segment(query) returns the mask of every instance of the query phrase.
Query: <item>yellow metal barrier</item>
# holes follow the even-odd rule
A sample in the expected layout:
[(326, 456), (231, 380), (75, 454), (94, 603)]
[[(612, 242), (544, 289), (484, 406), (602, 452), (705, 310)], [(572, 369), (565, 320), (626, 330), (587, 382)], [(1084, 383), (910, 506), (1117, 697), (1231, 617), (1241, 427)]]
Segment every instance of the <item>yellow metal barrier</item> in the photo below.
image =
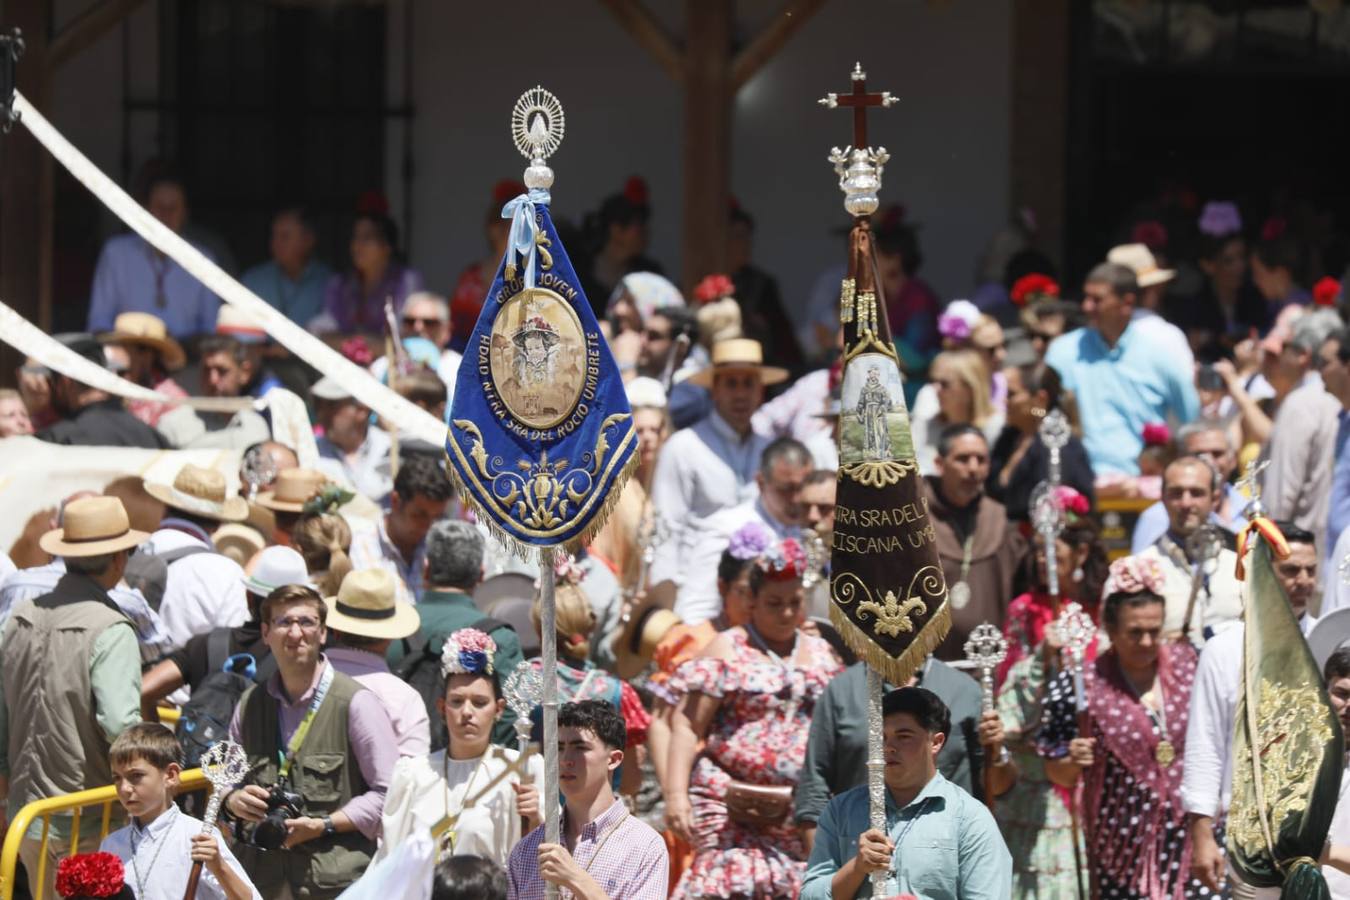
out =
[[(46, 873), (47, 858), (46, 849), (52, 815), (72, 812), (71, 833), (73, 840), (69, 855), (74, 856), (80, 851), (78, 836), (83, 810), (99, 806), (102, 815), (99, 842), (109, 833), (113, 807), (118, 803), (115, 787), (110, 785), (56, 797), (34, 801), (24, 806), (9, 823), (3, 846), (0, 850), (0, 900), (12, 900), (21, 842), (35, 820), (42, 819), (42, 851), (39, 855), (38, 872), (29, 874), (29, 883), (35, 900), (43, 900), (42, 894)], [(184, 771), (180, 777), (179, 795), (207, 789), (210, 785), (199, 768)], [(96, 845), (85, 850), (89, 852), (98, 849)]]
[(159, 721), (171, 729), (174, 729), (181, 716), (181, 709), (177, 707), (173, 707), (159, 706), (157, 712)]

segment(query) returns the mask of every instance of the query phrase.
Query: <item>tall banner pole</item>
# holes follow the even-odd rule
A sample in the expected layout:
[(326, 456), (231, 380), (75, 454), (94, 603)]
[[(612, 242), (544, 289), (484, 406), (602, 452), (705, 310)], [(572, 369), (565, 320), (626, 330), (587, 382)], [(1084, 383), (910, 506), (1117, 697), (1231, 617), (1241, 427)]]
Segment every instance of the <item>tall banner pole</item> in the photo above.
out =
[[(544, 777), (545, 842), (560, 844), (560, 814), (556, 799), (559, 795), (558, 730), (558, 711), (556, 601), (555, 603), (556, 573), (555, 549), (548, 547), (540, 550), (541, 576), (541, 611), (542, 699)], [(558, 897), (558, 888), (551, 883), (546, 885), (546, 897), (553, 898)]]
[[(870, 828), (887, 834), (884, 729), (884, 695), (887, 685), (905, 686), (950, 629), (947, 583), (936, 550), (936, 530), (930, 519), (916, 461), (903, 389), (902, 362), (892, 337), (870, 218), (878, 210), (882, 171), (890, 156), (884, 147), (871, 148), (867, 138), (867, 112), (870, 107), (888, 108), (897, 101), (887, 93), (869, 93), (860, 63), (851, 74), (852, 90), (845, 94), (829, 94), (819, 102), (826, 108), (848, 107), (853, 113), (853, 144), (843, 149), (834, 146), (828, 158), (833, 165), (848, 214), (852, 217), (847, 274), (841, 284), (839, 318), (843, 338), (837, 503), (830, 563), (830, 619), (843, 640), (868, 667), (868, 728), (867, 761)], [(894, 856), (888, 867), (871, 873), (872, 896), (882, 898), (897, 894)]]

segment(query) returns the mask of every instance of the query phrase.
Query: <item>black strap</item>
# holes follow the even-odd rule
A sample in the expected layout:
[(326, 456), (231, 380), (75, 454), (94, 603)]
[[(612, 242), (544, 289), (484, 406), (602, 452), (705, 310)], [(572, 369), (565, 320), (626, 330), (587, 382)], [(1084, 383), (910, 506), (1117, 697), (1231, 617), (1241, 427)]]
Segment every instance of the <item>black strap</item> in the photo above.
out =
[(225, 665), (230, 656), (230, 645), (232, 629), (227, 627), (213, 629), (207, 636), (207, 674), (223, 671)]

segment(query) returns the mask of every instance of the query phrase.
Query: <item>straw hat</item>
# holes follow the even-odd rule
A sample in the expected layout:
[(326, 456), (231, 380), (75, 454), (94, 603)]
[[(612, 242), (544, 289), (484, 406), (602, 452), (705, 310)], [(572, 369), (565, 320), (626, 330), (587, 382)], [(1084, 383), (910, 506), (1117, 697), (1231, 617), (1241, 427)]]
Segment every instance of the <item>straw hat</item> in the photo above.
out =
[(384, 568), (371, 568), (351, 572), (343, 580), (337, 596), (324, 599), (328, 609), (327, 626), (340, 632), (378, 639), (400, 639), (415, 633), (420, 627), (420, 616), (413, 605), (396, 600), (396, 586), (392, 575)]
[(675, 626), (683, 622), (672, 610), (676, 592), (674, 582), (665, 581), (650, 588), (627, 616), (614, 642), (617, 672), (622, 679), (629, 679), (638, 675), (652, 659), (657, 645)]
[(267, 332), (259, 322), (247, 313), (228, 303), (224, 303), (219, 307), (216, 329), (216, 334), (230, 336), (245, 344), (253, 344), (265, 342), (268, 338)]
[(302, 512), (305, 503), (319, 493), (328, 480), (324, 474), (316, 470), (301, 468), (288, 468), (280, 471), (271, 490), (259, 493), (255, 499), (257, 505), (276, 511), (297, 513)]
[(186, 464), (177, 474), (172, 485), (147, 481), (143, 484), (148, 493), (168, 506), (195, 515), (226, 522), (240, 522), (248, 518), (248, 506), (246, 501), (238, 496), (228, 496), (224, 477), (218, 470)]
[(1107, 258), (1107, 262), (1127, 267), (1134, 271), (1139, 288), (1145, 288), (1171, 281), (1176, 277), (1176, 270), (1160, 268), (1154, 256), (1147, 246), (1141, 243), (1136, 243), (1116, 246), (1109, 251)]
[(762, 346), (757, 340), (743, 338), (736, 338), (718, 342), (712, 345), (711, 365), (693, 374), (686, 380), (690, 383), (707, 388), (711, 388), (715, 372), (727, 370), (754, 370), (758, 372), (762, 383), (768, 385), (780, 383), (788, 378), (788, 371), (782, 368), (764, 365)]
[(266, 541), (262, 533), (248, 525), (231, 522), (222, 525), (213, 532), (212, 541), (217, 551), (243, 566), (266, 546)]
[(99, 335), (98, 340), (103, 343), (136, 344), (147, 347), (157, 352), (165, 369), (172, 372), (180, 369), (186, 364), (186, 355), (181, 345), (168, 333), (164, 321), (152, 314), (141, 312), (124, 312), (115, 317), (112, 331)]
[(1350, 607), (1344, 607), (1333, 610), (1318, 620), (1307, 637), (1308, 644), (1320, 670), (1324, 668), (1327, 660), (1339, 649), (1350, 644)]
[(128, 516), (121, 501), (117, 497), (97, 496), (72, 501), (64, 509), (62, 515), (63, 527), (45, 533), (38, 542), (42, 550), (54, 556), (78, 558), (109, 554), (135, 547), (150, 538), (148, 533), (131, 529)]

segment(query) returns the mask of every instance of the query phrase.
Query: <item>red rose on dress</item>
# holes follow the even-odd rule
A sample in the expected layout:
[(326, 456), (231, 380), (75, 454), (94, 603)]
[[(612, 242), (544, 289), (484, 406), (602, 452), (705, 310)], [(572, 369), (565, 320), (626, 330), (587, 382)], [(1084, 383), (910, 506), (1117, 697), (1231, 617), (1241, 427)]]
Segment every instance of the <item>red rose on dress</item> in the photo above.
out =
[(726, 275), (720, 273), (707, 276), (699, 282), (695, 289), (695, 298), (700, 305), (716, 301), (733, 294), (735, 289), (732, 279)]
[(64, 897), (86, 897), (101, 898), (110, 897), (120, 892), (124, 885), (124, 868), (120, 859), (112, 853), (97, 852), (68, 857), (61, 860), (57, 871), (56, 892)]
[(1330, 307), (1334, 306), (1341, 292), (1340, 282), (1327, 275), (1314, 284), (1312, 291), (1314, 305)]
[(1031, 302), (1060, 297), (1060, 287), (1054, 279), (1046, 275), (1038, 273), (1032, 273), (1019, 278), (1013, 285), (1010, 292), (1011, 301), (1018, 307), (1025, 307)]

